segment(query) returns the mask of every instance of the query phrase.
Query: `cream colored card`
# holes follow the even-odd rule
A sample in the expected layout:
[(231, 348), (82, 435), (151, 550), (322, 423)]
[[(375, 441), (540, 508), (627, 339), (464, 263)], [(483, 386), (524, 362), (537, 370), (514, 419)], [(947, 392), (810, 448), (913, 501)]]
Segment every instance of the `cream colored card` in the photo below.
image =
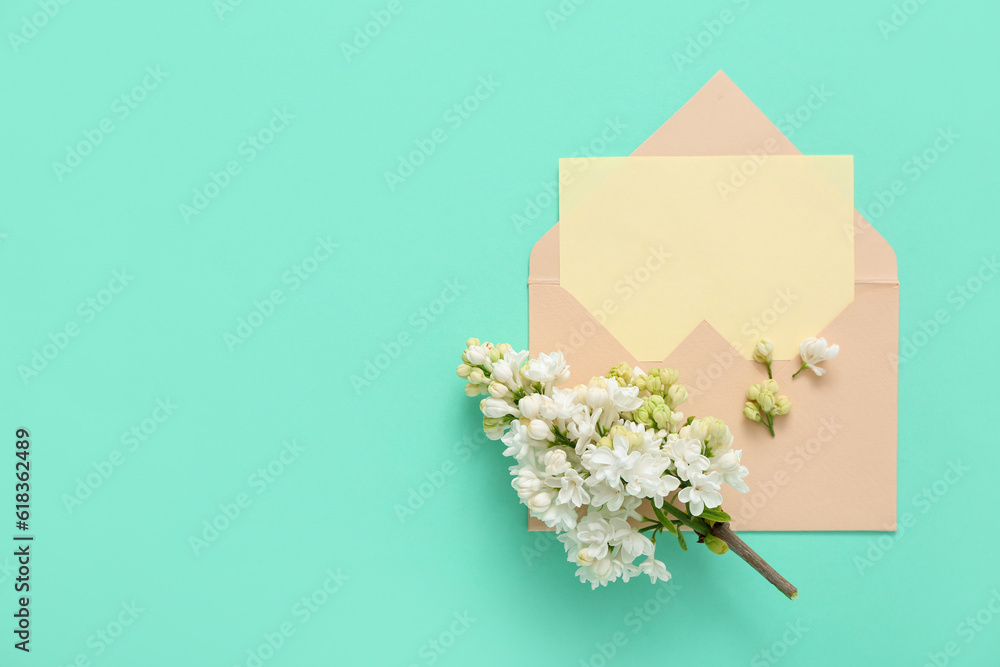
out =
[[(775, 343), (775, 359), (790, 359), (797, 354), (798, 344), (830, 323), (854, 298), (854, 256), (853, 159), (849, 156), (800, 156), (770, 155), (756, 159), (746, 156), (598, 158), (590, 161), (584, 172), (570, 160), (560, 161), (560, 282), (592, 313), (603, 313), (607, 329), (638, 359), (664, 359), (704, 320), (748, 359), (755, 341), (766, 335)], [(613, 316), (605, 313), (608, 302), (617, 304)]]

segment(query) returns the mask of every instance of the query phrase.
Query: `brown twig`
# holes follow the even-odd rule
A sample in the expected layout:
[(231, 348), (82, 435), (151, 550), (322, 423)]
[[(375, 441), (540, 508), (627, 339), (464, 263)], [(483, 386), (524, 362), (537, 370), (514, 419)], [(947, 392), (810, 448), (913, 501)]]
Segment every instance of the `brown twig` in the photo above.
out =
[(786, 580), (730, 529), (730, 523), (724, 522), (714, 524), (711, 529), (712, 534), (725, 542), (730, 549), (756, 570), (790, 599), (797, 599), (797, 588)]

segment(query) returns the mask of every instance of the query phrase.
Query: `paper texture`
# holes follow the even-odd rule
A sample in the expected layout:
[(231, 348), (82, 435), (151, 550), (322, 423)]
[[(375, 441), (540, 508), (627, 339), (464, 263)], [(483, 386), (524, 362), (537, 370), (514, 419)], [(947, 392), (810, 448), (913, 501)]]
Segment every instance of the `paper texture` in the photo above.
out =
[[(712, 325), (703, 321), (663, 358), (638, 359), (604, 325), (616, 315), (604, 307), (624, 308), (630, 299), (621, 294), (594, 313), (560, 284), (560, 224), (539, 239), (531, 255), (529, 285), (529, 338), (532, 355), (560, 349), (572, 366), (571, 384), (608, 371), (609, 366), (623, 361), (646, 368), (661, 366), (677, 368), (692, 397), (681, 408), (687, 415), (720, 417), (728, 423), (750, 471), (747, 495), (724, 489), (724, 507), (733, 517), (735, 530), (896, 530), (896, 494), (897, 373), (899, 298), (895, 256), (887, 242), (855, 211), (854, 216), (854, 301), (814, 334), (841, 345), (840, 357), (827, 364), (829, 372), (820, 379), (807, 372), (792, 380), (798, 358), (781, 359), (774, 364), (775, 378), (794, 404), (792, 412), (778, 421), (776, 438), (742, 416), (746, 387), (767, 377), (762, 365), (746, 360)], [(798, 151), (721, 71), (634, 153), (638, 156), (745, 155), (799, 155)], [(580, 171), (576, 177), (599, 184), (601, 179)], [(547, 530), (543, 523), (531, 518), (530, 529)]]
[[(587, 181), (569, 178), (575, 169), (569, 160), (561, 160), (560, 221), (560, 283), (593, 313), (606, 311), (605, 304), (629, 293), (629, 299), (607, 316), (604, 326), (638, 359), (664, 359), (703, 319), (748, 359), (756, 341), (765, 334), (774, 342), (776, 358), (788, 359), (797, 353), (798, 344), (830, 322), (854, 298), (853, 197), (853, 162), (850, 156), (770, 156), (758, 163), (745, 156), (600, 158), (590, 161)], [(729, 186), (734, 174), (742, 175), (739, 189)]]

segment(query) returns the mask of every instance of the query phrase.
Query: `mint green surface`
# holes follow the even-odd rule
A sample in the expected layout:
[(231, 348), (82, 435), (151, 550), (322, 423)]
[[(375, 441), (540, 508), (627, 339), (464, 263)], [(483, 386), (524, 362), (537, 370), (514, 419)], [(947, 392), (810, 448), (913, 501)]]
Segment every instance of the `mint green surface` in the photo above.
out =
[[(987, 263), (998, 251), (995, 3), (750, 0), (700, 3), (517, 2), (162, 2), (11, 0), (0, 9), (2, 215), (0, 219), (1, 398), (0, 553), (12, 553), (15, 428), (30, 429), (32, 470), (31, 655), (13, 649), (14, 558), (0, 556), (0, 665), (292, 665), (996, 665), (1000, 651), (1000, 593), (996, 417), (1000, 283)], [(560, 158), (576, 154), (607, 130), (604, 155), (628, 154), (721, 68), (808, 154), (855, 154), (857, 203), (897, 251), (902, 292), (898, 503), (913, 519), (901, 533), (751, 534), (745, 537), (802, 591), (790, 603), (735, 557), (664, 549), (675, 582), (656, 588), (643, 581), (590, 592), (549, 535), (528, 535), (498, 446), (481, 438), (475, 401), (465, 397), (454, 369), (467, 336), (527, 345), (527, 265), (530, 247), (557, 219), (546, 193)], [(435, 148), (407, 178), (385, 179), (419, 145)], [(954, 136), (924, 170), (913, 161), (949, 130)], [(344, 49), (374, 19), (368, 45)]]

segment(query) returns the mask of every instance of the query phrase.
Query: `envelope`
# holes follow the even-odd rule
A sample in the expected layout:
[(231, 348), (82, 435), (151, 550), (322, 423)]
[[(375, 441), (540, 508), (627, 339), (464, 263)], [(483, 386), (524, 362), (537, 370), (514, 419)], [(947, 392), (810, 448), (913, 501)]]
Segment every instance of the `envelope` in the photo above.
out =
[[(797, 356), (774, 360), (773, 376), (793, 404), (791, 412), (777, 420), (774, 439), (763, 426), (742, 416), (747, 387), (767, 378), (764, 366), (749, 360), (706, 321), (699, 323), (665, 359), (638, 359), (602, 325), (600, 313), (593, 313), (560, 284), (559, 229), (558, 223), (538, 241), (531, 252), (529, 276), (529, 347), (532, 354), (561, 350), (571, 366), (570, 384), (584, 382), (623, 361), (643, 368), (676, 367), (691, 396), (681, 409), (687, 416), (712, 416), (726, 420), (749, 470), (747, 495), (725, 488), (723, 506), (733, 518), (733, 530), (770, 531), (896, 531), (896, 482), (899, 290), (895, 254), (889, 245), (856, 210), (853, 228), (844, 231), (854, 236), (854, 300), (815, 334), (841, 346), (838, 358), (826, 363), (829, 372), (819, 378), (807, 370), (792, 380), (801, 363)], [(686, 104), (634, 152), (634, 156), (802, 155), (798, 150), (721, 70)], [(542, 522), (529, 517), (529, 530), (549, 530)], [(586, 162), (580, 163), (580, 178), (586, 178)]]

